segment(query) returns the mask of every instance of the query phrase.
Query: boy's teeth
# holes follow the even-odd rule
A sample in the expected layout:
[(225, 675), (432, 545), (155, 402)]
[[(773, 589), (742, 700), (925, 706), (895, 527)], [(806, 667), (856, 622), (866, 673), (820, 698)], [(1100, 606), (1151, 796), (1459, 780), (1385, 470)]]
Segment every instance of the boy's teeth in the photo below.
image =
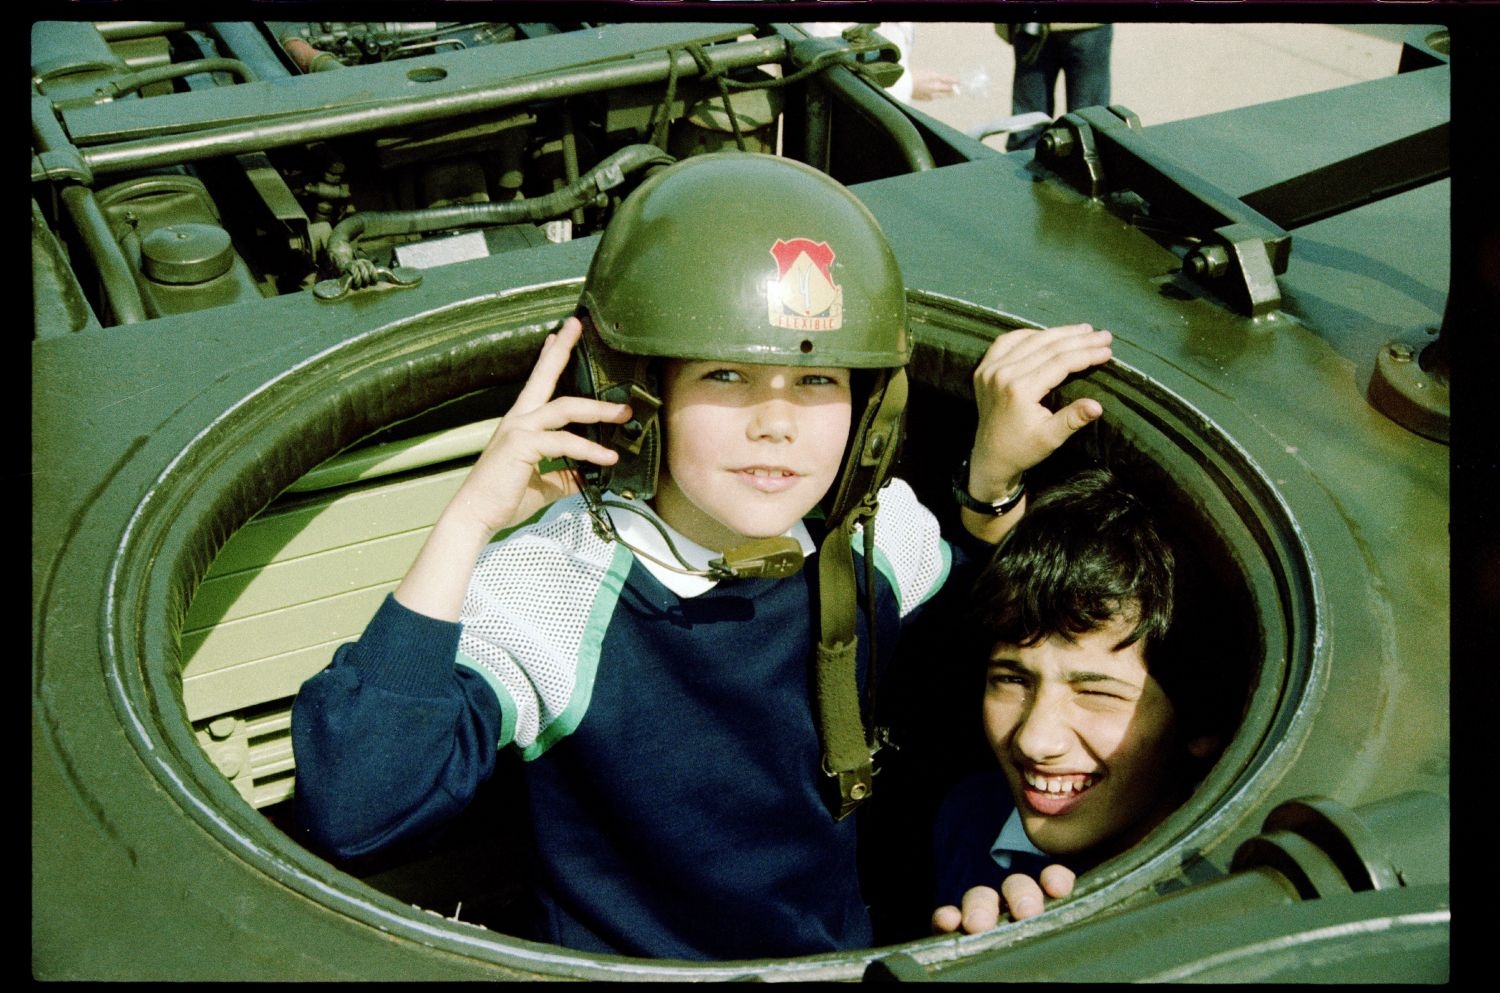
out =
[(1041, 776), (1027, 771), (1023, 777), (1033, 789), (1052, 794), (1078, 793), (1092, 786), (1096, 780), (1095, 775)]

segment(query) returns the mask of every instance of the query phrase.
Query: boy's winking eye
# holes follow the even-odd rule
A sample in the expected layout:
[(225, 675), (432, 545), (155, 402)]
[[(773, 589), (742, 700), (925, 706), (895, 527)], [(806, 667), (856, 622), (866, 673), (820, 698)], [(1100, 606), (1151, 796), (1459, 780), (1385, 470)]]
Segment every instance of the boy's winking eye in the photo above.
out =
[[(1129, 703), (1139, 700), (1145, 685), (1105, 672), (1069, 669), (1061, 674), (1061, 680), (1074, 689), (1077, 694)], [(1038, 675), (1018, 659), (1001, 656), (992, 659), (988, 667), (987, 684), (991, 692), (1030, 693), (1038, 681)]]

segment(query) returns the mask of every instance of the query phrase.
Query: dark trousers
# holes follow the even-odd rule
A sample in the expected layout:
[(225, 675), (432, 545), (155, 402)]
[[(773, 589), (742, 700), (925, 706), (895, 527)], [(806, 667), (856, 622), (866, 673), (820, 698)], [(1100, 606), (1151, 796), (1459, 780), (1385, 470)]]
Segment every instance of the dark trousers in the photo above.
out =
[[(1023, 66), (1018, 56), (1013, 78), (1012, 114), (1040, 111), (1053, 118), (1057, 116), (1054, 96), (1059, 73), (1063, 76), (1067, 112), (1084, 107), (1109, 105), (1110, 100), (1110, 52), (1114, 25), (1106, 24), (1096, 28), (1050, 32), (1044, 40), (1033, 64)], [(1011, 135), (1007, 141), (1007, 151), (1033, 147), (1040, 136), (1040, 128)], [(1019, 36), (1013, 39), (1018, 55), (1025, 44)]]

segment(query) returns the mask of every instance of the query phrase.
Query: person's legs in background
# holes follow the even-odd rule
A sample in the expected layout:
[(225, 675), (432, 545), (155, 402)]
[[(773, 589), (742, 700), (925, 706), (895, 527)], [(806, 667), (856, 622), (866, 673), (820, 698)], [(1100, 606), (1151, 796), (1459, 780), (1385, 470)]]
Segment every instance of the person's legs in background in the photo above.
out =
[[(1056, 118), (1055, 90), (1059, 73), (1063, 76), (1067, 112), (1086, 106), (1108, 105), (1110, 97), (1110, 54), (1113, 32), (1111, 23), (1095, 27), (1072, 30), (1049, 30), (1039, 41), (1031, 44), (1022, 36), (1014, 40), (1016, 59), (1012, 93), (1012, 113), (1017, 115), (1038, 110)], [(1033, 148), (1041, 133), (1040, 128), (1011, 134), (1006, 141), (1007, 152)]]
[[(1012, 43), (1015, 55), (1015, 65), (1012, 89), (1012, 115), (1019, 115), (1032, 112), (1044, 112), (1050, 117), (1055, 117), (1055, 92), (1058, 75), (1062, 68), (1062, 63), (1057, 57), (1057, 48), (1052, 43), (1050, 33), (1037, 36), (1027, 34), (1017, 25), (1012, 27)], [(1005, 145), (1008, 152), (1034, 147), (1041, 131), (1035, 129), (1010, 134)]]
[(1088, 106), (1107, 106), (1110, 102), (1110, 59), (1113, 31), (1113, 24), (1105, 24), (1095, 28), (1053, 34), (1054, 39), (1061, 34), (1057, 48), (1063, 71), (1067, 108), (1069, 112)]

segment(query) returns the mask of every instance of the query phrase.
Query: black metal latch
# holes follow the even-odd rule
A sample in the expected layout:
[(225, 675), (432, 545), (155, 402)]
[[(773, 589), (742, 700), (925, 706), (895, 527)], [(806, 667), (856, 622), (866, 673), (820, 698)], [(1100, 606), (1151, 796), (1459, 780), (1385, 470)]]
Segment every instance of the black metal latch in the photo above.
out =
[(1278, 309), (1282, 297), (1275, 276), (1286, 271), (1292, 236), (1284, 229), (1218, 187), (1172, 160), (1142, 134), (1138, 116), (1121, 106), (1084, 108), (1059, 118), (1039, 139), (1034, 157), (1093, 199), (1115, 190), (1131, 190), (1150, 205), (1153, 215), (1168, 217), (1194, 235), (1198, 243), (1183, 259), (1184, 272), (1209, 286), (1248, 314), (1259, 315)]
[(1034, 158), (1092, 198), (1129, 189), (1149, 204), (1152, 216), (1170, 219), (1169, 226), (1193, 245), (1183, 257), (1183, 271), (1253, 317), (1279, 308), (1282, 295), (1275, 276), (1285, 273), (1292, 248), (1289, 230), (1447, 176), (1449, 170), (1448, 124), (1442, 124), (1237, 198), (1173, 160), (1142, 133), (1139, 118), (1125, 107), (1087, 107), (1059, 118), (1039, 139)]

